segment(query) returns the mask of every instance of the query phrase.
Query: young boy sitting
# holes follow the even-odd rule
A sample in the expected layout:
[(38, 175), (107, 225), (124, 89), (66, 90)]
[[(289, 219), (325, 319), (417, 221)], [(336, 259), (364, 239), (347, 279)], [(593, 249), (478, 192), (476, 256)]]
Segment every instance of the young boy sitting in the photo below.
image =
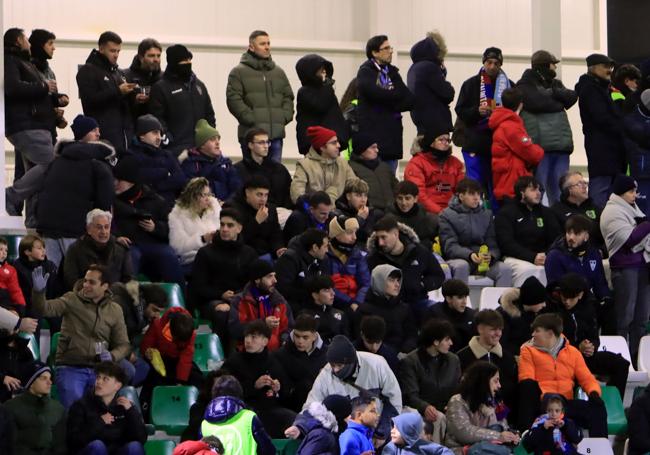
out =
[(532, 452), (536, 455), (544, 455), (548, 454), (553, 455), (578, 454), (577, 450), (577, 446), (583, 437), (581, 429), (571, 420), (564, 416), (564, 401), (562, 395), (552, 394), (547, 394), (545, 401), (545, 413), (536, 419), (529, 432), (527, 432), (522, 441), (524, 447), (528, 452)]
[(423, 420), (419, 413), (415, 412), (408, 412), (399, 415), (393, 418), (393, 427), (391, 430), (391, 440), (381, 452), (385, 455), (401, 454), (406, 455), (410, 454), (417, 455), (454, 455), (451, 450), (434, 442), (431, 442), (423, 438)]
[(387, 208), (387, 213), (394, 215), (398, 221), (405, 224), (414, 230), (418, 236), (421, 243), (431, 252), (435, 238), (438, 234), (438, 215), (431, 213), (424, 209), (418, 201), (419, 190), (416, 184), (408, 180), (404, 180), (397, 185), (394, 204)]
[(21, 316), (25, 311), (26, 303), (23, 294), (19, 285), (16, 269), (7, 262), (8, 250), (8, 242), (6, 238), (0, 236), (0, 303), (13, 304)]
[(373, 440), (374, 431), (379, 422), (380, 416), (377, 409), (375, 398), (362, 394), (352, 400), (352, 410), (350, 419), (347, 428), (339, 437), (340, 455), (373, 455), (375, 451)]
[(489, 119), (489, 126), (493, 131), (492, 156), (493, 191), (496, 201), (501, 202), (505, 197), (514, 198), (514, 184), (518, 178), (527, 175), (532, 175), (531, 171), (533, 167), (538, 165), (544, 156), (544, 151), (540, 146), (533, 143), (525, 128), (523, 120), (519, 115), (523, 107), (522, 94), (518, 88), (511, 88), (503, 91), (502, 98), (502, 106), (496, 108)]
[(450, 322), (454, 328), (455, 334), (452, 338), (453, 342), (452, 348), (452, 352), (457, 352), (464, 347), (468, 345), (470, 339), (475, 335), (474, 318), (477, 311), (467, 306), (467, 299), (469, 295), (469, 287), (464, 282), (457, 279), (452, 279), (444, 282), (442, 286), (442, 293), (445, 300), (434, 305), (429, 308), (425, 320), (430, 318), (446, 320)]
[(350, 323), (347, 314), (343, 311), (333, 307), (335, 297), (334, 284), (330, 276), (326, 275), (317, 275), (306, 281), (305, 287), (309, 295), (310, 302), (306, 302), (305, 309), (299, 313), (313, 316), (318, 322), (318, 331), (324, 342), (328, 344), (334, 336), (339, 335), (349, 336), (350, 332)]
[(141, 342), (140, 348), (142, 356), (150, 362), (151, 368), (141, 391), (140, 397), (144, 410), (148, 407), (154, 387), (160, 385), (173, 385), (180, 383), (200, 387), (203, 379), (197, 365), (193, 363), (194, 348), (196, 333), (192, 316), (188, 311), (180, 307), (171, 307), (164, 313), (162, 317), (153, 319)]

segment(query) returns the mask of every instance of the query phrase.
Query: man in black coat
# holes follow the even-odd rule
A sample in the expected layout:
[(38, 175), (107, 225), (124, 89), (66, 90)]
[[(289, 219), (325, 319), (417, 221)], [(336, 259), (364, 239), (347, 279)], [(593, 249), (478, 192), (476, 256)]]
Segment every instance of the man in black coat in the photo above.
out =
[(444, 282), (442, 286), (442, 293), (444, 301), (435, 304), (428, 309), (425, 317), (425, 321), (429, 319), (441, 319), (449, 321), (452, 325), (454, 329), (454, 334), (452, 337), (453, 344), (450, 350), (453, 352), (457, 352), (467, 346), (471, 338), (475, 335), (476, 331), (474, 324), (475, 310), (467, 306), (467, 298), (469, 294), (469, 288), (463, 281), (455, 279), (451, 279)]
[(325, 191), (318, 191), (299, 199), (297, 206), (288, 217), (284, 226), (283, 233), (284, 239), (287, 244), (295, 237), (299, 235), (309, 228), (315, 228), (323, 231), (327, 231), (330, 220), (335, 216), (332, 211), (333, 205), (330, 197)]
[(116, 196), (114, 206), (114, 232), (119, 239), (129, 245), (135, 274), (141, 272), (147, 275), (152, 281), (173, 282), (178, 283), (183, 289), (185, 284), (184, 275), (177, 254), (169, 244), (168, 205), (163, 197), (159, 195), (147, 186), (139, 183), (139, 177), (138, 162), (136, 158), (129, 156), (120, 160), (114, 169)]
[(212, 105), (210, 96), (204, 83), (200, 81), (192, 70), (192, 53), (183, 45), (177, 44), (167, 48), (166, 52), (167, 60), (167, 66), (161, 79), (152, 86), (149, 104), (149, 112), (159, 119), (168, 135), (169, 143), (168, 149), (177, 156), (185, 149), (194, 148), (194, 128), (199, 119), (205, 119), (212, 127), (216, 126), (215, 114)]
[(98, 126), (94, 119), (80, 115), (74, 119), (72, 126), (76, 141), (60, 140), (55, 147), (56, 158), (50, 165), (42, 181), (42, 186), (38, 197), (36, 215), (38, 233), (44, 238), (49, 258), (58, 267), (68, 247), (85, 232), (86, 214), (93, 209), (110, 210), (114, 197), (114, 185), (110, 162), (114, 160), (116, 152), (111, 144), (94, 140), (98, 135), (90, 134), (90, 130)]
[(224, 206), (234, 208), (242, 215), (243, 223), (242, 237), (245, 244), (249, 245), (255, 249), (260, 257), (270, 260), (278, 258), (286, 251), (282, 237), (282, 232), (278, 220), (276, 206), (268, 202), (270, 186), (268, 179), (262, 175), (253, 177), (244, 183), (242, 190), (233, 196)]
[(429, 304), (428, 292), (439, 288), (442, 284), (445, 277), (442, 269), (430, 250), (421, 245), (414, 231), (406, 225), (397, 222), (394, 216), (386, 215), (374, 225), (374, 231), (367, 243), (368, 255), (368, 266), (370, 270), (380, 264), (389, 264), (401, 270), (403, 278), (401, 295), (403, 300), (408, 303), (416, 316), (420, 315)]
[(133, 134), (133, 123), (129, 103), (129, 99), (137, 84), (126, 81), (124, 73), (118, 69), (117, 61), (121, 48), (122, 40), (118, 35), (107, 30), (99, 36), (98, 49), (93, 49), (87, 59), (85, 64), (79, 68), (76, 78), (83, 109), (84, 115), (95, 118), (100, 126), (102, 138), (110, 141), (120, 155), (126, 150)]
[(234, 166), (238, 173), (242, 182), (245, 182), (252, 177), (262, 175), (269, 179), (270, 186), (269, 201), (279, 209), (287, 212), (293, 208), (293, 204), (290, 197), (291, 176), (285, 166), (278, 162), (269, 158), (269, 150), (270, 144), (268, 132), (261, 128), (254, 127), (247, 131), (244, 140), (248, 147), (249, 153), (244, 153), (244, 157), (241, 161), (237, 162)]
[(447, 70), (444, 64), (447, 49), (443, 37), (437, 32), (429, 32), (426, 38), (414, 44), (410, 51), (410, 55), (413, 63), (408, 72), (407, 79), (408, 88), (413, 94), (415, 98), (414, 106), (411, 112), (412, 119), (417, 128), (417, 134), (423, 134), (429, 131), (453, 131), (453, 127), (449, 105), (454, 97), (455, 91), (451, 83), (446, 80)]
[(136, 83), (137, 87), (132, 94), (130, 99), (131, 115), (133, 119), (137, 118), (148, 113), (151, 87), (161, 78), (161, 69), (160, 65), (162, 49), (161, 44), (156, 40), (152, 38), (146, 38), (139, 43), (137, 51), (129, 68), (123, 70), (126, 80), (131, 83)]
[[(455, 109), (459, 121), (463, 123), (462, 146), (463, 160), (466, 167), (466, 177), (479, 181), (488, 192), (491, 198), (492, 190), (491, 156), (492, 132), (488, 125), (488, 121), (491, 114), (496, 107), (501, 106), (501, 95), (504, 90), (515, 85), (501, 68), (503, 64), (503, 55), (501, 49), (494, 47), (489, 47), (484, 51), (482, 59), (483, 65), (477, 74), (466, 80), (461, 87)], [(455, 137), (454, 142), (458, 144)], [(457, 127), (457, 131), (461, 130)]]
[(471, 338), (467, 346), (457, 352), (461, 365), (461, 370), (466, 371), (475, 361), (486, 361), (495, 365), (499, 368), (501, 385), (501, 396), (510, 409), (515, 409), (516, 387), (518, 381), (517, 364), (514, 355), (502, 346), (500, 342), (504, 325), (504, 319), (498, 311), (489, 309), (480, 311), (474, 317), (474, 324), (478, 335)]
[(144, 454), (144, 444), (147, 438), (146, 430), (142, 416), (137, 406), (126, 397), (118, 395), (118, 391), (127, 383), (124, 372), (118, 364), (111, 362), (102, 362), (94, 369), (97, 376), (94, 389), (72, 405), (68, 413), (67, 428), (67, 438), (68, 448), (71, 453), (113, 453)]
[(541, 204), (541, 194), (539, 182), (533, 176), (522, 176), (515, 182), (514, 190), (517, 200), (510, 200), (501, 209), (495, 218), (495, 227), (498, 243), (502, 254), (505, 258), (504, 262), (512, 268), (514, 286), (519, 287), (529, 276), (536, 276), (545, 286), (546, 280), (544, 265), (546, 258), (546, 253), (550, 248), (555, 240), (562, 232), (555, 216), (551, 210)]
[(623, 133), (622, 118), (610, 95), (610, 83), (614, 61), (604, 54), (591, 54), (586, 58), (588, 72), (582, 75), (574, 88), (579, 96), (579, 105), (588, 164), (589, 184), (589, 193), (595, 204), (600, 207), (604, 207), (611, 193), (610, 187), (616, 175), (625, 173), (627, 164)]
[(203, 317), (207, 318), (213, 322), (212, 327), (223, 341), (230, 339), (227, 329), (227, 323), (230, 310), (230, 302), (234, 295), (241, 292), (248, 280), (249, 273), (248, 268), (258, 257), (257, 252), (251, 247), (243, 243), (241, 236), (243, 225), (243, 219), (240, 213), (233, 209), (225, 208), (220, 211), (220, 228), (217, 234), (213, 238), (211, 243), (199, 249), (197, 253), (189, 283), (190, 300), (195, 308), (199, 309)]
[[(30, 44), (21, 28), (12, 28), (5, 32), (4, 38), (5, 128), (5, 135), (14, 147), (17, 159), (22, 159), (27, 173), (14, 182), (14, 185), (6, 189), (6, 210), (11, 215), (19, 215), (24, 200), (37, 190), (47, 166), (54, 158), (51, 128), (55, 118), (54, 108), (58, 102), (56, 80), (44, 81), (35, 65), (30, 62)], [(28, 206), (26, 223), (27, 227), (35, 227), (35, 206), (31, 202)]]
[(304, 314), (298, 316), (295, 320), (293, 329), (290, 333), (289, 340), (277, 351), (273, 355), (282, 366), (293, 386), (288, 397), (288, 406), (296, 412), (300, 411), (318, 374), (327, 361), (326, 357), (327, 347), (319, 333), (319, 320), (310, 315)]
[(305, 286), (305, 281), (314, 276), (327, 273), (325, 262), (329, 244), (328, 233), (317, 229), (311, 228), (292, 241), (284, 254), (276, 261), (275, 268), (277, 283), (277, 289), (291, 306), (294, 312), (304, 308), (305, 303), (309, 301), (310, 297)]
[(410, 110), (413, 104), (413, 96), (402, 80), (397, 67), (391, 65), (393, 49), (386, 35), (378, 35), (369, 39), (366, 45), (366, 55), (368, 60), (361, 65), (357, 73), (359, 130), (374, 136), (379, 147), (379, 156), (381, 160), (387, 162), (395, 172), (399, 161), (403, 155), (403, 147), (402, 138), (403, 132), (401, 112)]
[(336, 131), (336, 135), (343, 149), (347, 148), (349, 137), (349, 129), (341, 111), (333, 86), (335, 82), (332, 78), (333, 72), (333, 66), (331, 62), (316, 54), (308, 54), (299, 59), (296, 65), (296, 71), (303, 86), (297, 92), (296, 118), (296, 130), (299, 154), (306, 155), (311, 145), (310, 141), (306, 135), (306, 131), (309, 126), (322, 126)]

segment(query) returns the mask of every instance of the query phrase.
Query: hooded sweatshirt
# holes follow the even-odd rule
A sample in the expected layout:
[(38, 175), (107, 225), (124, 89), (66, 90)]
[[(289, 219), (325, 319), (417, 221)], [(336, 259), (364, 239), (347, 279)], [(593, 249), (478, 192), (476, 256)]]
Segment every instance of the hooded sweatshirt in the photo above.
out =
[(420, 439), (423, 428), (423, 421), (419, 414), (412, 412), (407, 412), (394, 417), (392, 421), (404, 440), (404, 445), (399, 446), (391, 442), (383, 449), (382, 454), (391, 455), (405, 455), (409, 454), (420, 455), (452, 455), (453, 453), (450, 449), (435, 443)]

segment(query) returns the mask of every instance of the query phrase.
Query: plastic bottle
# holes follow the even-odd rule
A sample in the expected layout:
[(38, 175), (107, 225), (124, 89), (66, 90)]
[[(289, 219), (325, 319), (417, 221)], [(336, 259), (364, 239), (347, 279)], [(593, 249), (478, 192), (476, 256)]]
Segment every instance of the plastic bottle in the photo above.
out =
[(480, 246), (478, 254), (480, 258), (481, 256), (481, 261), (478, 265), (478, 266), (477, 270), (479, 274), (486, 274), (489, 269), (489, 259), (488, 261), (482, 260), (482, 256), (489, 253), (489, 249), (487, 245), (484, 244)]

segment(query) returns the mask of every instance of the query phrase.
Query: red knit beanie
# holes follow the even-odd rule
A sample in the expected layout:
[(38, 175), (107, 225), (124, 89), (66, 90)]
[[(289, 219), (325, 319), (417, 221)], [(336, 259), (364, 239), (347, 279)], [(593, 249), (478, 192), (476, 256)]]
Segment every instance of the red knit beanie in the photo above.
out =
[(307, 128), (307, 132), (306, 133), (310, 140), (311, 144), (315, 151), (320, 152), (320, 148), (328, 142), (331, 138), (336, 136), (336, 132), (330, 129), (319, 126), (312, 126)]

